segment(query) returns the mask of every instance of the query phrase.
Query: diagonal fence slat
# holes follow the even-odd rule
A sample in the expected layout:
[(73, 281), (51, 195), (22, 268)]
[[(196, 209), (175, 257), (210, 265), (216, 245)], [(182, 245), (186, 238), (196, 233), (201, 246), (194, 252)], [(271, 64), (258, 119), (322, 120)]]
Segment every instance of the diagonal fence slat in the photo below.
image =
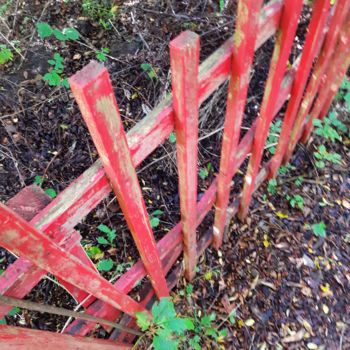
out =
[[(68, 187), (62, 192), (42, 211), (30, 223), (46, 233), (57, 243), (65, 239), (76, 225), (110, 193), (110, 186), (100, 161), (98, 160)], [(160, 144), (166, 139), (173, 130), (174, 126), (171, 98), (166, 98), (150, 113), (127, 133), (128, 144), (131, 152), (134, 165), (138, 165)], [(228, 40), (199, 66), (199, 102), (201, 103), (228, 78), (232, 53), (232, 40)], [(20, 256), (11, 266), (11, 277), (7, 268), (0, 277), (0, 286), (18, 288), (12, 283), (26, 275), (31, 284), (26, 284), (22, 281), (18, 280), (17, 286), (24, 289), (28, 293), (40, 280), (43, 274), (35, 274), (37, 267)], [(255, 49), (259, 48), (269, 37), (275, 33), (277, 27), (283, 0), (276, 0), (266, 5), (261, 12), (258, 35)]]
[(135, 316), (136, 312), (145, 310), (142, 306), (127, 295), (114, 288), (112, 284), (99, 275), (96, 271), (82, 263), (82, 262), (68, 252), (57, 245), (49, 238), (35, 228), (4, 205), (0, 203), (0, 222), (1, 228), (0, 241), (0, 245), (20, 256), (24, 257), (42, 269), (83, 290), (106, 302), (128, 314)]
[(200, 44), (198, 35), (189, 31), (185, 31), (170, 42), (170, 52), (174, 116), (176, 140), (176, 153), (179, 183), (180, 207), (182, 225), (185, 275), (188, 280), (192, 280), (195, 275), (195, 270), (197, 259), (196, 252), (197, 248), (196, 229), (197, 178), (198, 144), (198, 117), (199, 113), (198, 74)]
[(107, 69), (101, 64), (93, 61), (69, 79), (70, 86), (89, 130), (105, 170), (131, 232), (140, 255), (158, 297), (164, 297), (169, 295), (160, 259), (156, 248), (156, 244), (142, 193), (129, 149), (119, 110)]
[(264, 95), (259, 115), (257, 119), (256, 133), (254, 137), (252, 153), (244, 180), (242, 195), (238, 216), (242, 221), (247, 216), (253, 192), (255, 187), (256, 177), (259, 171), (264, 149), (273, 115), (276, 101), (287, 66), (289, 56), (292, 46), (297, 28), (299, 18), (303, 4), (303, 0), (285, 0), (282, 12), (276, 41), (270, 65), (268, 78), (265, 87)]
[(226, 219), (226, 212), (229, 201), (230, 187), (232, 176), (233, 158), (238, 146), (242, 122), (249, 84), (249, 78), (254, 56), (254, 51), (259, 21), (259, 11), (262, 4), (262, 0), (240, 0), (238, 4), (236, 28), (233, 39), (233, 57), (231, 63), (230, 79), (226, 104), (226, 110), (220, 160), (220, 167), (218, 177), (218, 191), (215, 205), (216, 207), (213, 230), (214, 234), (213, 245), (217, 250), (221, 245), (223, 240), (223, 236)]
[(324, 36), (324, 28), (329, 13), (330, 1), (326, 0), (316, 0), (313, 4), (312, 15), (310, 23), (308, 27), (308, 31), (302, 53), (300, 65), (295, 77), (291, 93), (291, 95), (283, 121), (278, 144), (274, 155), (270, 164), (271, 177), (275, 177), (282, 162), (287, 156), (291, 131), (295, 121), (303, 95), (313, 61), (318, 52)]

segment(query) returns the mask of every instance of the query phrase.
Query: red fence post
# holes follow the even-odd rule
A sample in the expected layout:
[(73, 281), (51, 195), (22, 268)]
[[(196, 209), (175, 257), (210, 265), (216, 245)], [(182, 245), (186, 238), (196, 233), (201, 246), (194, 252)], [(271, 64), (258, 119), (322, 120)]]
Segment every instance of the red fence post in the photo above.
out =
[(232, 176), (233, 160), (239, 140), (243, 115), (249, 83), (249, 76), (253, 59), (259, 21), (259, 12), (262, 4), (262, 0), (242, 0), (238, 1), (237, 20), (233, 41), (233, 56), (231, 64), (230, 80), (229, 84), (225, 119), (221, 153), (220, 166), (218, 177), (218, 186), (214, 224), (213, 231), (214, 235), (213, 240), (213, 246), (218, 250), (222, 244), (224, 228), (226, 221), (226, 212), (229, 201), (230, 187)]
[(94, 270), (83, 263), (65, 250), (61, 248), (46, 236), (37, 230), (7, 207), (0, 203), (0, 222), (1, 228), (0, 245), (18, 255), (22, 256), (31, 261), (42, 269), (87, 292), (121, 310), (133, 316), (139, 311), (144, 311), (143, 307), (127, 295), (115, 289), (112, 284), (104, 279)]
[(248, 212), (249, 206), (255, 186), (256, 179), (262, 158), (265, 144), (268, 134), (270, 125), (273, 117), (273, 113), (281, 85), (283, 77), (285, 73), (290, 52), (294, 39), (303, 3), (303, 0), (285, 0), (284, 6), (282, 12), (279, 29), (272, 58), (270, 64), (269, 75), (266, 84), (260, 114), (257, 120), (257, 124), (253, 144), (252, 154), (248, 165), (247, 172), (244, 180), (244, 184), (238, 217), (242, 220), (245, 218)]
[(183, 236), (184, 250), (185, 275), (188, 280), (192, 280), (195, 274), (195, 269), (197, 260), (196, 219), (197, 187), (198, 133), (198, 110), (199, 106), (198, 79), (200, 40), (198, 35), (189, 31), (185, 31), (170, 42), (170, 53), (172, 80), (173, 102), (175, 125), (178, 172), (181, 216)]
[(166, 281), (156, 247), (156, 243), (153, 234), (135, 169), (133, 164), (112, 86), (110, 82), (107, 69), (96, 62), (92, 62), (77, 73), (69, 80), (73, 92), (97, 149), (102, 163), (106, 171), (132, 234), (141, 257), (150, 276), (150, 280), (159, 298), (169, 295)]
[(308, 120), (305, 126), (302, 137), (302, 142), (306, 142), (312, 132), (313, 126), (313, 121), (316, 117), (322, 119), (327, 113), (343, 79), (350, 65), (350, 16), (348, 15), (344, 25), (343, 30), (340, 34), (339, 42), (329, 63), (327, 71), (323, 79), (323, 81), (319, 89), (319, 93), (312, 109)]
[(271, 176), (275, 177), (285, 155), (288, 145), (290, 139), (291, 129), (295, 120), (303, 95), (313, 61), (318, 51), (322, 38), (324, 34), (324, 30), (329, 11), (330, 4), (330, 0), (315, 0), (313, 7), (312, 17), (308, 28), (308, 32), (303, 49), (301, 60), (295, 78), (292, 89), (291, 96), (284, 118), (278, 144), (275, 155), (271, 158), (270, 167)]

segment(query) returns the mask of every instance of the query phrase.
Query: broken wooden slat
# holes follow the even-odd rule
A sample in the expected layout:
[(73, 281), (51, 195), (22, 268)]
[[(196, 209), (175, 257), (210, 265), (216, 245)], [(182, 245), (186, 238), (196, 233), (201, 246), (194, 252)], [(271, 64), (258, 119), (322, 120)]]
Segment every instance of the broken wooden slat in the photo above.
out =
[(185, 275), (188, 280), (192, 280), (195, 275), (196, 259), (196, 218), (197, 184), (198, 136), (198, 108), (199, 104), (198, 97), (198, 75), (200, 43), (198, 35), (190, 31), (185, 31), (170, 42), (170, 48), (174, 117), (175, 125), (177, 160), (179, 183), (180, 205), (183, 236), (184, 263), (185, 267)]
[(156, 248), (156, 244), (140, 186), (130, 153), (114, 93), (107, 69), (101, 64), (93, 61), (69, 79), (71, 89), (78, 104), (96, 147), (105, 170), (131, 232), (140, 255), (158, 297), (164, 297), (169, 295), (159, 256)]
[(1, 350), (36, 350), (45, 347), (53, 349), (76, 350), (124, 350), (133, 348), (131, 344), (124, 344), (119, 342), (101, 339), (74, 336), (50, 332), (23, 328), (4, 325), (0, 325), (0, 336)]
[(135, 316), (136, 312), (145, 310), (138, 303), (125, 294), (120, 292), (114, 288), (112, 284), (104, 279), (95, 271), (84, 264), (65, 250), (61, 248), (46, 236), (37, 230), (7, 207), (0, 203), (0, 222), (1, 226), (0, 245), (20, 256), (24, 257), (42, 269), (70, 283), (121, 310), (128, 314)]
[(324, 35), (325, 24), (328, 16), (330, 5), (330, 0), (316, 0), (313, 5), (312, 15), (310, 23), (308, 27), (308, 31), (302, 53), (300, 65), (295, 77), (291, 93), (291, 97), (284, 117), (278, 144), (275, 155), (273, 157), (270, 163), (271, 169), (271, 177), (275, 177), (283, 159), (285, 159), (292, 128), (300, 105), (313, 61), (322, 42), (322, 38)]
[(231, 62), (230, 80), (228, 90), (224, 128), (222, 143), (219, 174), (218, 175), (218, 186), (214, 224), (213, 230), (214, 234), (213, 244), (216, 249), (219, 249), (222, 243), (224, 229), (226, 221), (226, 211), (229, 200), (231, 179), (232, 179), (233, 158), (238, 146), (241, 129), (241, 125), (248, 91), (251, 66), (253, 62), (255, 45), (259, 20), (259, 11), (262, 4), (262, 0), (238, 0), (237, 21), (233, 39), (233, 58)]
[(290, 52), (294, 39), (303, 3), (303, 0), (285, 0), (273, 54), (270, 65), (268, 78), (265, 86), (265, 90), (260, 112), (259, 116), (257, 119), (256, 133), (254, 137), (252, 153), (244, 180), (244, 183), (238, 216), (242, 221), (247, 215), (255, 185), (256, 177), (259, 171), (260, 166), (264, 150), (264, 146), (266, 142), (275, 107), (276, 100), (285, 73)]

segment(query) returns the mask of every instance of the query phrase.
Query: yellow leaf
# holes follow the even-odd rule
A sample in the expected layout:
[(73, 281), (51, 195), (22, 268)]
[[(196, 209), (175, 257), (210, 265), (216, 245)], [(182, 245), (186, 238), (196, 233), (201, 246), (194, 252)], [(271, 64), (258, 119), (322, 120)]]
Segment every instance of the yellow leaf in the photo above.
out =
[(113, 14), (116, 14), (118, 10), (118, 6), (116, 5), (115, 5), (111, 8), (110, 12)]
[(245, 325), (244, 324), (243, 320), (239, 319), (237, 323), (240, 329), (241, 328)]
[(206, 280), (210, 281), (212, 278), (213, 272), (211, 271), (207, 271), (209, 272), (206, 272), (204, 276)]
[(132, 101), (133, 100), (137, 98), (138, 97), (138, 93), (133, 93), (131, 96)]
[(254, 319), (250, 318), (252, 319), (249, 319), (245, 321), (245, 325), (249, 327), (252, 327), (255, 323)]
[(277, 216), (282, 219), (285, 219), (289, 217), (288, 215), (283, 213), (279, 211), (277, 213), (276, 211), (276, 216)]
[(329, 292), (330, 288), (329, 284), (327, 282), (325, 285), (321, 285), (320, 288), (322, 291), (322, 292), (326, 293)]
[(264, 240), (263, 243), (264, 247), (267, 248), (268, 248), (270, 244), (268, 240)]

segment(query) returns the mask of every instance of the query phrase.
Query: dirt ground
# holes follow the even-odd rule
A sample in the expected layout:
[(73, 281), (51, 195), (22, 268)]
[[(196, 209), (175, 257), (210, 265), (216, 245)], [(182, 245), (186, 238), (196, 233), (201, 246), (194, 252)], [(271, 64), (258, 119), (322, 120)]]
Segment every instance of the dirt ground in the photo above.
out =
[[(168, 43), (182, 31), (190, 28), (201, 36), (201, 62), (232, 35), (235, 21), (236, 1), (225, 1), (225, 9), (220, 9), (219, 1), (171, 1), (101, 1), (110, 10), (114, 5), (113, 15), (94, 15), (86, 12), (86, 1), (1, 1), (0, 44), (12, 43), (21, 50), (14, 54), (13, 60), (0, 67), (0, 201), (5, 202), (40, 176), (43, 180), (42, 187), (59, 193), (97, 159), (97, 153), (70, 90), (61, 86), (51, 87), (41, 78), (51, 69), (48, 61), (58, 52), (64, 59), (64, 76), (68, 77), (95, 58), (98, 50), (109, 48), (105, 63), (109, 71), (126, 131), (135, 125), (171, 90)], [(350, 280), (350, 213), (350, 141), (348, 132), (342, 134), (342, 141), (330, 142), (315, 135), (306, 146), (299, 146), (290, 164), (279, 177), (275, 188), (264, 184), (255, 195), (247, 222), (232, 221), (227, 241), (219, 253), (209, 248), (200, 259), (198, 276), (193, 283), (193, 291), (189, 297), (183, 295), (187, 284), (183, 279), (172, 293), (178, 312), (185, 314), (216, 312), (216, 326), (228, 328), (229, 334), (221, 345), (209, 341), (202, 344), (205, 349), (312, 349), (350, 349), (350, 308), (349, 304)], [(179, 221), (179, 196), (174, 142), (166, 141), (137, 169), (149, 213), (161, 210), (159, 225), (153, 229), (158, 240)], [(122, 274), (139, 257), (116, 200), (112, 194), (76, 227), (83, 237), (83, 246), (97, 245), (98, 225), (103, 224), (115, 229), (122, 243), (113, 250), (100, 246), (105, 258), (111, 258)], [(199, 178), (199, 194), (208, 186), (218, 170), (227, 84), (224, 84), (201, 107), (200, 121), (199, 166), (204, 175)], [(250, 126), (260, 105), (274, 42), (273, 37), (256, 53), (242, 133)], [(51, 276), (42, 280), (28, 296), (30, 300), (72, 309), (77, 304)], [(17, 309), (15, 315), (6, 317), (6, 323), (60, 332), (67, 318)], [(38, 35), (35, 25), (42, 20), (57, 28), (74, 27), (80, 32), (80, 40), (61, 42), (53, 38), (43, 40)], [(314, 150), (321, 144), (342, 156), (340, 164), (327, 163), (323, 170), (315, 166)], [(291, 57), (291, 63), (300, 52), (310, 17), (310, 8), (305, 6)], [(338, 99), (332, 106), (338, 117), (349, 128), (349, 114), (342, 99)], [(0, 272), (16, 259), (8, 252), (0, 248)], [(322, 221), (326, 224), (325, 238), (314, 236), (311, 226)], [(240, 191), (246, 163), (235, 178), (234, 192)], [(298, 195), (303, 198), (303, 208), (293, 207), (289, 198)], [(198, 234), (206, 230), (212, 221), (212, 212)], [(114, 272), (102, 272), (106, 278), (116, 277)], [(96, 334), (107, 339), (108, 335), (101, 329)], [(228, 315), (234, 311), (234, 319), (229, 320)], [(149, 66), (154, 71), (153, 77), (149, 75)], [(283, 117), (284, 107), (277, 118)], [(146, 350), (150, 344), (142, 344)], [(265, 158), (272, 156), (266, 151)]]

